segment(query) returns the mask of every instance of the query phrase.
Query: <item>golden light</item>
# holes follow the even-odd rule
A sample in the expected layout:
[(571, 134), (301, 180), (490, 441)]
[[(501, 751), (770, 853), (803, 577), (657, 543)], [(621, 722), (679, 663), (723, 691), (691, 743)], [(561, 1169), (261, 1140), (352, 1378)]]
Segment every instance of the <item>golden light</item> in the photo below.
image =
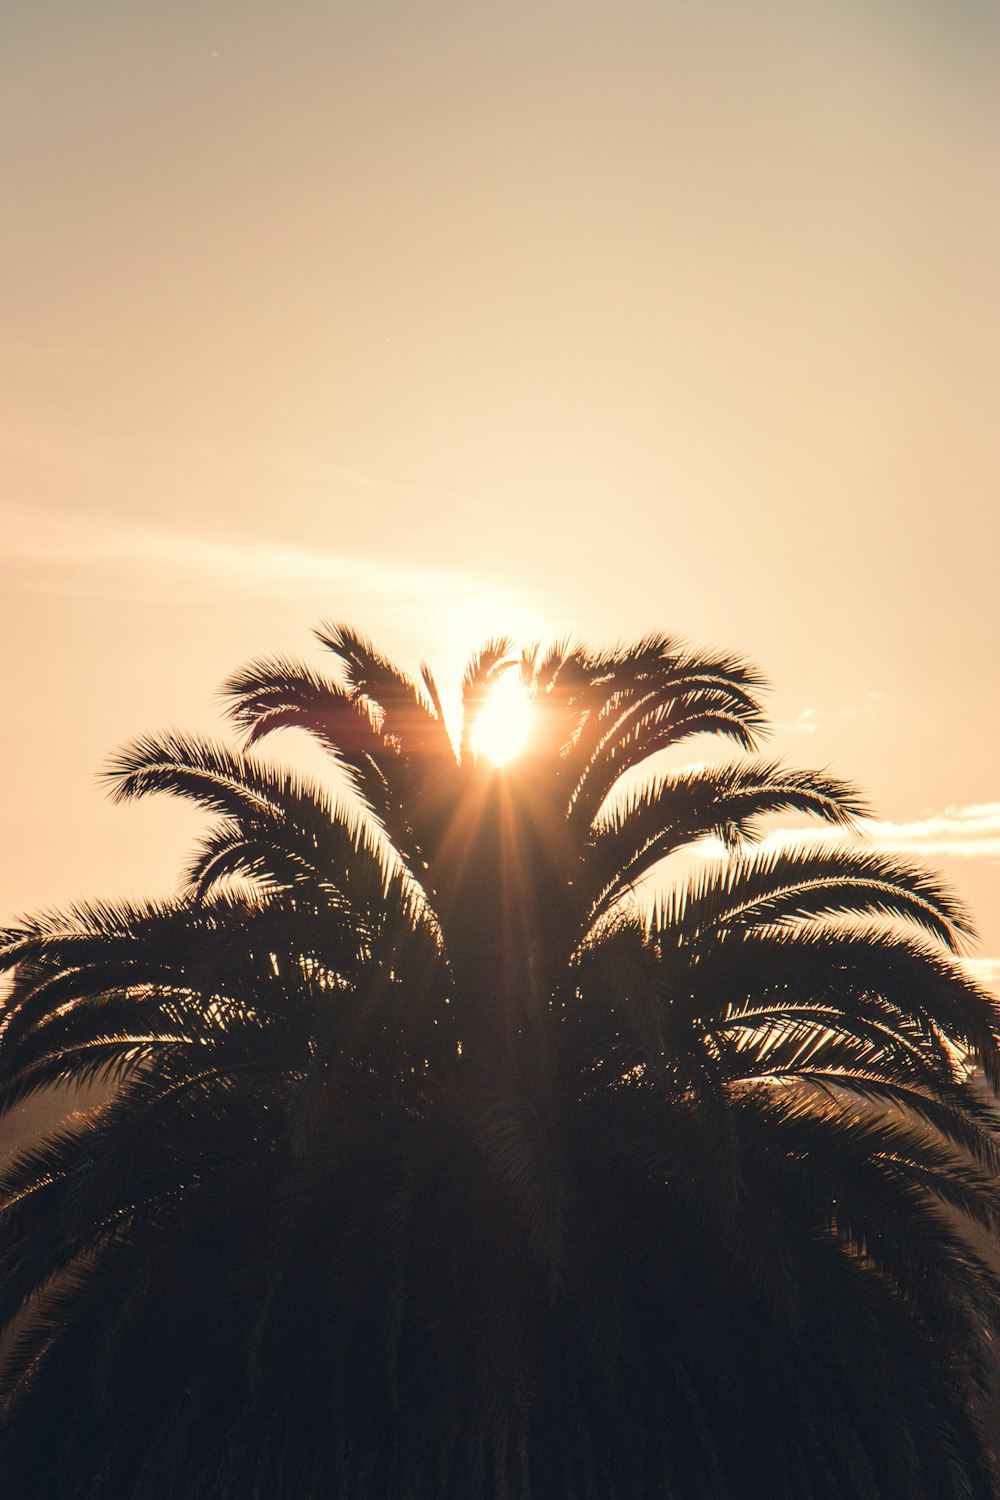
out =
[(511, 669), (498, 678), (476, 720), (472, 735), (473, 750), (477, 758), (483, 756), (496, 766), (504, 765), (518, 755), (525, 747), (530, 729), (532, 712), (530, 700), (516, 671)]

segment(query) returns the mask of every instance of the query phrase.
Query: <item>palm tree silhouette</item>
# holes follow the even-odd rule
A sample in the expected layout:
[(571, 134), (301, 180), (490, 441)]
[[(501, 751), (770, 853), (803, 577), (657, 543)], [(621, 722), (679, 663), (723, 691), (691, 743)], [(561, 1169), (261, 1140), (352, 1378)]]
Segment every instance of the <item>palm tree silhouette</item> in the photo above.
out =
[[(174, 900), (144, 905), (91, 905), (26, 921), (2, 936), (3, 963), (15, 976), (0, 1028), (0, 1085), (5, 1109), (49, 1086), (105, 1081), (108, 1099), (20, 1152), (0, 1178), (0, 1314), (4, 1327), (0, 1480), (23, 1500), (252, 1500), (441, 1500), (840, 1497), (976, 1497), (996, 1494), (993, 1460), (978, 1417), (999, 1293), (965, 1226), (997, 1226), (1000, 1198), (990, 1113), (969, 1083), (972, 1067), (1000, 1076), (1000, 1017), (953, 957), (970, 927), (959, 906), (925, 872), (841, 839), (792, 851), (754, 849), (762, 818), (789, 809), (849, 828), (863, 807), (841, 781), (752, 758), (762, 723), (756, 675), (737, 658), (695, 654), (665, 636), (597, 654), (567, 643), (515, 657), (507, 640), (492, 641), (469, 663), (457, 752), (429, 670), (415, 684), (355, 632), (340, 626), (319, 633), (340, 668), (334, 680), (282, 659), (255, 664), (228, 684), (245, 751), (175, 735), (136, 742), (109, 773), (119, 798), (172, 792), (216, 815)], [(531, 737), (521, 757), (497, 770), (473, 753), (475, 719), (500, 674), (518, 673), (533, 707)], [(288, 726), (310, 732), (337, 764), (340, 794), (262, 760), (253, 745)], [(711, 835), (729, 851), (650, 908), (634, 894), (651, 871)], [(706, 733), (736, 742), (735, 762), (642, 774), (653, 756)]]

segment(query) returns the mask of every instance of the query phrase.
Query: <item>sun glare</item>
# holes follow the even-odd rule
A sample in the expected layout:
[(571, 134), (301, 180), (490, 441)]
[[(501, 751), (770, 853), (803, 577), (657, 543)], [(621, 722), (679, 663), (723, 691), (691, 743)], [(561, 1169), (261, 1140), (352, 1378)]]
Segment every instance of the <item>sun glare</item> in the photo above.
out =
[(497, 681), (477, 718), (472, 735), (474, 754), (484, 757), (497, 766), (504, 765), (518, 755), (526, 744), (531, 722), (531, 703), (516, 671), (506, 671)]

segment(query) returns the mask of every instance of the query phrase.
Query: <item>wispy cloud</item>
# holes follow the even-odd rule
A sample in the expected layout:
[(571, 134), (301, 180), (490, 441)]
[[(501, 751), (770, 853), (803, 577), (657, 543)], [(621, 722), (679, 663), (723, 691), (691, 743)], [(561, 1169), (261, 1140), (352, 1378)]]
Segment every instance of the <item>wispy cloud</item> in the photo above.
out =
[(125, 518), (75, 516), (64, 512), (12, 512), (5, 535), (4, 567), (24, 584), (66, 592), (181, 600), (212, 590), (242, 598), (338, 602), (338, 608), (352, 608), (359, 600), (398, 612), (431, 604), (438, 611), (461, 610), (475, 617), (490, 616), (490, 630), (507, 618), (520, 627), (528, 611), (516, 590), (458, 570), (412, 564), (400, 559), (367, 556), (321, 547), (300, 547), (252, 537), (221, 538)]
[(1000, 860), (1000, 801), (962, 806), (949, 805), (942, 812), (909, 822), (901, 823), (871, 821), (866, 826), (866, 830), (879, 847), (922, 856), (955, 858)]
[[(830, 719), (831, 715), (807, 705), (793, 719), (775, 722), (774, 728), (779, 732), (814, 734)], [(872, 713), (885, 696), (881, 690), (871, 690), (861, 704), (846, 705), (834, 717), (842, 720), (853, 719)]]
[(86, 517), (51, 511), (42, 514), (14, 513), (8, 524), (5, 545), (6, 561), (40, 577), (100, 570), (103, 574), (141, 569), (159, 579), (210, 581), (231, 592), (278, 595), (350, 581), (354, 587), (416, 587), (441, 582), (439, 575), (404, 565), (387, 568), (384, 563), (321, 549), (307, 549), (255, 539), (228, 540), (197, 535), (126, 518)]
[(1000, 991), (1000, 958), (981, 958), (971, 959), (967, 958), (963, 960), (964, 966), (978, 982), (990, 989)]
[[(908, 822), (868, 819), (860, 821), (858, 832), (865, 842), (884, 851), (931, 859), (948, 858), (1000, 861), (1000, 801), (962, 806), (950, 805), (941, 812)], [(778, 829), (766, 835), (756, 847), (768, 851), (819, 843), (856, 840), (857, 834), (814, 823), (807, 826)], [(717, 858), (725, 854), (724, 844), (709, 838), (697, 846), (704, 857)]]

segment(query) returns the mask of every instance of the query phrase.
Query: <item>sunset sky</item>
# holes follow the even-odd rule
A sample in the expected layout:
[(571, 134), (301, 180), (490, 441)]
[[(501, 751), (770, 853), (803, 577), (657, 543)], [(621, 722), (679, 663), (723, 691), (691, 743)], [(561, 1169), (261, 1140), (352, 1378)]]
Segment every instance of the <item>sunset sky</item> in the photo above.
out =
[(322, 661), (309, 629), (321, 619), (348, 619), (412, 669), (423, 656), (448, 680), (487, 633), (578, 634), (597, 643), (661, 628), (749, 655), (769, 676), (777, 753), (855, 779), (873, 800), (876, 839), (930, 862), (968, 899), (982, 932), (981, 972), (1000, 982), (1000, 694), (997, 689), (1000, 436), (1000, 10), (992, 0), (638, 0), (388, 1), (8, 0), (1, 18), (0, 446), (3, 470), (2, 628), (5, 716), (0, 918), (89, 896), (152, 895), (171, 890), (197, 819), (172, 802), (112, 807), (96, 774), (122, 741), (161, 728), (220, 731), (218, 685), (252, 656), (280, 652)]

